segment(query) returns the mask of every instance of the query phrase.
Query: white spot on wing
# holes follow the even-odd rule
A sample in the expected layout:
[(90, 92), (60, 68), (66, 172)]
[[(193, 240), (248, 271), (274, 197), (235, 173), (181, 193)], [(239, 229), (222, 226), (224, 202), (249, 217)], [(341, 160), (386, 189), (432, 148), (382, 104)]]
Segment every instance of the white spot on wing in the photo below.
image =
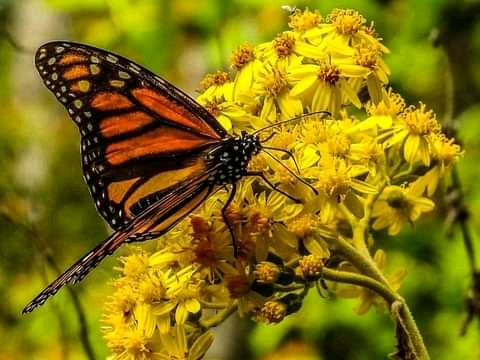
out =
[(112, 63), (116, 63), (118, 62), (118, 58), (115, 56), (111, 54), (109, 54), (106, 56), (106, 60)]

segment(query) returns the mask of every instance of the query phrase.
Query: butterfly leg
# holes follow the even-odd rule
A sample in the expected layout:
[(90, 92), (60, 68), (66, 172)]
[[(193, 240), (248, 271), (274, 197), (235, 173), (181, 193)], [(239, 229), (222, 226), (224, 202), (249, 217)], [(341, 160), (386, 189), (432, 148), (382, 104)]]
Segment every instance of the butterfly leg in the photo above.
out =
[(236, 241), (232, 226), (228, 220), (227, 213), (226, 213), (229, 206), (233, 200), (235, 196), (237, 188), (235, 183), (233, 183), (232, 186), (229, 196), (222, 209), (221, 214), (222, 212), (222, 217), (228, 229), (231, 236), (234, 254), (235, 259), (236, 258), (238, 254), (237, 242)]
[(300, 203), (302, 202), (300, 199), (296, 198), (280, 189), (269, 180), (266, 178), (265, 174), (261, 171), (249, 171), (251, 172), (247, 172), (246, 176), (256, 176), (261, 178), (269, 187), (285, 196), (290, 199), (296, 203)]
[(292, 152), (286, 149), (279, 148), (275, 147), (263, 146), (263, 149), (276, 151), (281, 152), (287, 154), (288, 157), (292, 159), (296, 168), (296, 170), (300, 175), (300, 169), (296, 160)]
[(307, 186), (312, 190), (315, 195), (318, 195), (318, 191), (310, 184), (303, 179), (298, 175), (296, 174), (291, 170), (277, 158), (265, 150), (266, 149), (274, 150), (284, 152), (290, 155), (293, 160), (297, 169), (297, 170), (300, 175), (300, 171), (297, 163), (293, 155), (290, 151), (284, 149), (270, 148), (264, 147), (264, 152), (264, 153), (268, 155), (297, 179), (298, 180), (302, 183)]

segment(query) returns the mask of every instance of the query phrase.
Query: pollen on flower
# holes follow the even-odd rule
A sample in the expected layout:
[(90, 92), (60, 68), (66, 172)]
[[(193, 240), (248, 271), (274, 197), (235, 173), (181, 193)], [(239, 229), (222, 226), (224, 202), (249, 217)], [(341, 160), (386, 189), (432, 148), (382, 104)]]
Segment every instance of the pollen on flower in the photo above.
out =
[[(229, 199), (225, 191), (211, 192), (193, 213), (163, 235), (153, 255), (137, 250), (122, 259), (121, 277), (113, 281), (114, 294), (106, 301), (102, 323), (105, 338), (113, 359), (201, 359), (213, 341), (207, 330), (223, 321), (235, 311), (266, 323), (277, 323), (301, 308), (307, 290), (325, 274), (324, 267), (326, 263), (333, 269), (363, 272), (353, 251), (359, 251), (366, 256), (376, 247), (373, 230), (387, 229), (389, 235), (396, 235), (407, 225), (413, 224), (425, 213), (434, 209), (433, 194), (462, 152), (460, 146), (443, 134), (433, 112), (422, 104), (408, 108), (401, 95), (388, 88), (390, 70), (382, 58), (388, 51), (369, 23), (356, 11), (335, 9), (325, 20), (318, 11), (295, 11), (290, 17), (289, 30), (257, 46), (245, 44), (237, 48), (231, 55), (231, 75), (221, 70), (204, 77), (197, 100), (233, 136), (245, 131), (258, 136), (263, 150), (248, 161), (248, 173), (263, 173), (265, 182), (258, 176), (239, 176), (233, 200), (224, 211), (222, 205)], [(200, 194), (182, 210), (167, 212), (162, 219), (168, 222), (190, 212), (204, 194)], [(378, 303), (372, 291), (356, 286), (361, 291), (361, 312)], [(241, 162), (245, 149), (235, 146), (229, 154)], [(387, 278), (392, 291), (399, 285), (402, 273)], [(340, 261), (333, 261), (346, 241), (350, 249)], [(378, 251), (373, 260), (383, 272), (384, 258)], [(222, 170), (221, 166), (208, 163), (207, 172)], [(206, 147), (216, 145), (207, 139)], [(370, 100), (362, 96), (365, 88)]]
[(215, 117), (217, 117), (221, 114), (221, 110), (217, 101), (215, 100), (211, 100), (213, 101), (209, 101), (203, 105), (207, 110), (209, 113)]
[(288, 225), (289, 230), (293, 232), (298, 238), (303, 239), (312, 234), (314, 223), (315, 225), (315, 220), (312, 214), (304, 214), (299, 216), (298, 216), (291, 221)]
[(139, 329), (123, 326), (116, 329), (112, 332), (107, 333), (105, 336), (108, 346), (111, 350), (111, 351), (117, 355), (115, 358), (122, 359), (151, 359), (151, 351), (148, 346), (148, 339)]
[(293, 36), (288, 33), (282, 33), (273, 40), (272, 44), (274, 49), (279, 57), (286, 57), (292, 54), (295, 43), (295, 39)]
[(357, 64), (363, 66), (372, 70), (374, 70), (377, 68), (379, 57), (381, 54), (380, 46), (378, 44), (372, 45), (374, 44), (364, 45), (356, 47), (355, 62)]
[(339, 201), (343, 200), (346, 195), (350, 190), (352, 183), (348, 171), (348, 167), (345, 161), (339, 158), (333, 158), (329, 156), (324, 156), (321, 160), (322, 169), (321, 176), (318, 181), (318, 187), (331, 198)]
[(138, 294), (139, 300), (146, 304), (152, 304), (159, 303), (163, 296), (165, 292), (165, 288), (162, 282), (158, 277), (154, 276), (145, 276), (138, 285)]
[(276, 171), (276, 178), (278, 178), (279, 183), (285, 185), (293, 185), (297, 183), (298, 182), (298, 178), (290, 171), (289, 171), (285, 168), (282, 167), (277, 170)]
[(272, 324), (281, 322), (285, 317), (287, 313), (287, 306), (279, 301), (272, 300), (265, 302), (261, 308), (255, 311), (252, 317), (256, 320), (260, 322), (264, 322), (268, 324)]
[(327, 18), (335, 25), (338, 33), (342, 34), (353, 35), (357, 33), (361, 29), (363, 24), (366, 22), (365, 18), (356, 11), (351, 9), (334, 9)]
[(233, 51), (230, 61), (233, 67), (238, 70), (242, 69), (245, 65), (252, 61), (256, 58), (254, 48), (251, 44), (247, 43), (246, 43)]
[(193, 255), (192, 262), (199, 265), (203, 269), (208, 269), (210, 277), (215, 276), (218, 266), (227, 258), (231, 258), (233, 250), (230, 235), (222, 231), (215, 231), (210, 223), (200, 216), (192, 216), (191, 221), (193, 230), (192, 235), (192, 251)]
[(254, 274), (256, 279), (259, 283), (273, 283), (277, 280), (280, 273), (279, 267), (275, 264), (271, 262), (266, 261), (262, 261), (255, 266)]
[(134, 278), (134, 279), (143, 276), (147, 272), (149, 265), (149, 259), (147, 253), (141, 250), (142, 249), (137, 249), (138, 252), (122, 258), (121, 260), (123, 264), (122, 272), (125, 277)]
[(257, 211), (250, 214), (249, 219), (249, 224), (252, 229), (256, 232), (262, 233), (266, 231), (269, 227), (269, 220), (267, 216), (260, 211)]
[(264, 80), (264, 87), (266, 91), (273, 97), (277, 97), (282, 91), (288, 87), (288, 83), (284, 74), (277, 69), (274, 69), (274, 71), (265, 75)]
[(377, 33), (375, 29), (374, 24), (373, 22), (370, 22), (370, 24), (364, 26), (363, 29), (364, 32), (369, 35), (373, 38), (375, 39), (379, 39), (378, 33)]
[(283, 149), (287, 149), (291, 147), (295, 142), (295, 141), (298, 137), (298, 132), (297, 128), (293, 128), (295, 129), (282, 129), (278, 132), (276, 132), (274, 136), (271, 139), (268, 144), (269, 146), (278, 148)]
[(121, 314), (122, 318), (122, 321), (129, 318), (134, 308), (137, 301), (137, 297), (130, 281), (121, 281), (126, 279), (122, 278), (117, 280), (113, 283), (116, 289), (115, 294), (110, 297), (108, 302), (105, 305), (106, 312), (111, 315), (114, 314)]
[(369, 103), (366, 107), (367, 111), (370, 115), (377, 116), (386, 115), (395, 116), (401, 113), (405, 110), (406, 106), (405, 100), (403, 98), (400, 94), (393, 92), (391, 88), (386, 92), (386, 98), (378, 104)]
[(334, 85), (339, 81), (341, 73), (339, 68), (335, 64), (331, 64), (326, 62), (322, 62), (319, 67), (317, 77), (321, 80), (330, 85)]
[(441, 127), (436, 118), (435, 113), (431, 110), (426, 111), (426, 105), (420, 102), (420, 109), (413, 106), (408, 107), (403, 113), (403, 119), (406, 125), (409, 129), (411, 133), (418, 135), (424, 135), (432, 133), (438, 133), (441, 131)]
[(231, 80), (228, 72), (218, 70), (217, 72), (205, 75), (205, 76), (200, 82), (200, 87), (199, 92), (203, 92), (210, 87), (213, 86), (223, 85), (224, 84)]
[(303, 127), (301, 132), (303, 140), (306, 144), (319, 144), (325, 141), (328, 137), (326, 128), (323, 122), (319, 121), (306, 122)]
[(432, 139), (431, 143), (433, 144), (433, 149), (435, 158), (447, 164), (450, 164), (454, 162), (462, 152), (460, 145), (457, 144), (453, 138), (450, 139), (445, 136), (445, 134), (432, 134)]
[(147, 357), (151, 350), (147, 347), (148, 343), (148, 339), (139, 331), (132, 331), (127, 333), (127, 335), (124, 340), (124, 347), (128, 353), (132, 354), (134, 358), (142, 358)]
[(308, 10), (302, 11), (296, 11), (294, 14), (290, 15), (290, 22), (288, 23), (289, 27), (298, 32), (302, 33), (308, 30), (317, 26), (322, 21), (322, 17), (318, 11), (312, 11)]
[(299, 265), (300, 271), (303, 277), (307, 279), (318, 279), (321, 275), (324, 263), (322, 258), (317, 255), (308, 255), (303, 257), (299, 261)]
[(328, 136), (324, 144), (319, 148), (326, 148), (328, 152), (331, 156), (335, 156), (346, 157), (350, 152), (351, 141), (346, 135), (341, 127), (333, 126), (328, 129)]
[(243, 215), (240, 207), (238, 203), (234, 202), (232, 202), (227, 208), (225, 214), (228, 222), (232, 225), (240, 224), (243, 220)]

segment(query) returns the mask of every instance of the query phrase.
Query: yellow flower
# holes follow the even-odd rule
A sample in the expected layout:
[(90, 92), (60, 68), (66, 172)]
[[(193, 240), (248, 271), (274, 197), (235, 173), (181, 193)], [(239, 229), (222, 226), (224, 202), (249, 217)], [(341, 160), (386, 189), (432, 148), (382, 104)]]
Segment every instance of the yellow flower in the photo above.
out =
[[(302, 102), (291, 94), (289, 85), (287, 79), (287, 73), (285, 67), (282, 63), (276, 63), (275, 65), (265, 64), (264, 68), (259, 71), (257, 78), (252, 88), (255, 95), (263, 98), (263, 104), (260, 115), (260, 119), (265, 123), (269, 123), (280, 120), (290, 119), (303, 113), (303, 107)], [(280, 116), (276, 116), (278, 111)]]
[(297, 46), (298, 48), (298, 35), (294, 32), (287, 32), (280, 33), (273, 41), (261, 44), (257, 47), (258, 51), (261, 55), (261, 58), (264, 63), (275, 64), (279, 63), (283, 66), (287, 66), (293, 61), (299, 61)]
[(382, 45), (378, 38), (376, 37), (372, 26), (367, 26), (365, 18), (356, 11), (351, 9), (335, 9), (329, 14), (328, 19), (330, 23), (322, 26), (324, 30), (327, 40), (333, 41), (337, 41), (354, 46), (364, 43), (378, 46), (382, 53), (389, 53), (388, 49)]
[(309, 252), (311, 254), (324, 259), (328, 259), (330, 255), (329, 245), (329, 241), (336, 238), (335, 231), (329, 228), (326, 224), (322, 224), (318, 216), (315, 216), (309, 212), (305, 211), (287, 222), (287, 227), (302, 243)]
[(398, 144), (403, 144), (403, 155), (406, 161), (412, 164), (418, 161), (422, 162), (426, 166), (430, 166), (431, 156), (431, 151), (432, 143), (429, 135), (440, 133), (441, 129), (440, 125), (437, 121), (434, 113), (430, 110), (426, 111), (426, 106), (420, 102), (420, 107), (416, 108), (412, 106), (408, 107), (400, 116), (398, 125), (394, 127), (394, 134), (390, 139), (386, 141), (385, 146), (388, 147)]
[(405, 188), (398, 186), (388, 186), (383, 191), (378, 199), (375, 203), (373, 208), (372, 215), (375, 219), (372, 228), (378, 230), (388, 227), (388, 234), (393, 236), (398, 234), (406, 223), (412, 224), (419, 218), (422, 213), (431, 211), (434, 207), (433, 201), (427, 198), (419, 196), (410, 188)]
[(279, 301), (267, 301), (260, 307), (253, 312), (252, 317), (253, 320), (270, 324), (278, 323), (282, 321), (286, 315), (287, 311), (287, 306), (283, 303)]
[(149, 258), (147, 253), (140, 248), (134, 248), (134, 253), (129, 256), (123, 257), (121, 259), (123, 266), (121, 269), (123, 274), (126, 278), (130, 278), (133, 280), (143, 277), (148, 270), (149, 264)]
[(205, 96), (202, 96), (197, 99), (199, 103), (205, 107), (220, 123), (227, 131), (232, 132), (239, 133), (244, 130), (249, 131), (253, 128), (259, 128), (265, 126), (267, 123), (262, 119), (249, 113), (245, 108), (238, 103), (232, 101), (228, 101), (217, 98), (209, 99)]
[(256, 235), (256, 256), (257, 260), (266, 260), (270, 245), (279, 251), (285, 246), (294, 248), (298, 245), (295, 236), (287, 231), (282, 223), (296, 216), (301, 210), (302, 206), (299, 204), (294, 204), (283, 195), (275, 191), (271, 191), (268, 195), (264, 192), (258, 195), (252, 192), (246, 193), (244, 212), (248, 220), (247, 227), (251, 233)]
[[(391, 72), (381, 57), (382, 53), (381, 48), (378, 43), (374, 45), (362, 43), (355, 48), (355, 63), (369, 69), (370, 71), (366, 78), (366, 84), (371, 99), (374, 104), (378, 104), (383, 99), (382, 94), (383, 86), (388, 83), (388, 77)], [(357, 89), (359, 89), (363, 84), (363, 82), (358, 82)]]
[(339, 113), (341, 106), (350, 103), (360, 108), (361, 104), (356, 92), (349, 82), (347, 78), (364, 77), (368, 74), (368, 69), (358, 65), (353, 64), (349, 61), (343, 61), (328, 58), (317, 64), (303, 64), (293, 65), (288, 68), (289, 73), (288, 77), (290, 82), (296, 83), (290, 92), (294, 96), (301, 96), (304, 102), (304, 106), (311, 106), (311, 111), (329, 111), (334, 117)]
[(418, 194), (422, 194), (426, 191), (427, 196), (431, 197), (434, 193), (440, 181), (446, 180), (449, 172), (454, 163), (456, 162), (463, 153), (459, 145), (455, 143), (455, 139), (449, 139), (443, 134), (432, 134), (429, 136), (431, 145), (432, 155), (434, 166), (423, 175), (418, 177), (411, 185), (412, 189)]
[(293, 29), (296, 33), (303, 33), (309, 30), (317, 27), (321, 22), (322, 18), (321, 14), (317, 10), (313, 11), (307, 9), (304, 11), (296, 11), (290, 15), (290, 22), (288, 23), (289, 27)]
[(166, 291), (163, 306), (169, 308), (175, 308), (175, 322), (180, 325), (185, 323), (189, 314), (197, 314), (201, 309), (201, 305), (199, 300), (201, 289), (204, 284), (199, 278), (193, 275), (196, 273), (196, 266), (184, 267), (181, 271), (169, 274), (171, 275), (165, 282)]
[(162, 346), (162, 354), (154, 359), (161, 359), (168, 360), (172, 359), (187, 360), (199, 360), (203, 358), (206, 352), (213, 342), (214, 337), (212, 332), (208, 331), (203, 333), (195, 338), (192, 344), (185, 330), (182, 326), (175, 326), (167, 333), (161, 334), (160, 338)]
[(250, 89), (253, 84), (258, 73), (263, 68), (263, 63), (259, 60), (256, 49), (250, 44), (247, 43), (237, 48), (232, 54), (231, 59), (232, 66), (236, 71), (236, 76), (235, 74), (233, 93), (234, 100), (240, 97), (251, 93)]
[(363, 138), (360, 142), (351, 144), (349, 157), (353, 162), (357, 163), (364, 164), (366, 169), (371, 176), (376, 176), (378, 168), (385, 172), (387, 166), (385, 162), (385, 154), (383, 146), (377, 143), (374, 139), (370, 138)]
[(208, 74), (202, 79), (200, 83), (200, 87), (199, 92), (202, 94), (196, 99), (200, 102), (205, 100), (202, 99), (225, 99), (229, 101), (233, 100), (233, 82), (231, 81), (229, 73), (222, 71), (218, 71), (212, 74)]

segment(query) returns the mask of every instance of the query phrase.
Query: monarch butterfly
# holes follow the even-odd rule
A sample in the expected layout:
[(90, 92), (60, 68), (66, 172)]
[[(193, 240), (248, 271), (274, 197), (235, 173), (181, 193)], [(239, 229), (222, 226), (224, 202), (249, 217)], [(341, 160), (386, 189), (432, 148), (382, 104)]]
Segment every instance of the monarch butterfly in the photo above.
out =
[(208, 111), (179, 89), (140, 66), (118, 55), (86, 45), (69, 42), (50, 42), (39, 48), (35, 57), (35, 64), (45, 84), (63, 105), (80, 130), (83, 174), (98, 211), (115, 232), (81, 258), (49, 285), (22, 310), (25, 314), (40, 306), (66, 284), (79, 282), (106, 256), (112, 253), (124, 243), (147, 240), (159, 237), (199, 206), (209, 195), (229, 184), (231, 189), (225, 208), (233, 198), (238, 180), (245, 175), (256, 175), (275, 188), (262, 173), (247, 171), (249, 160), (263, 148), (257, 133), (231, 136)]

